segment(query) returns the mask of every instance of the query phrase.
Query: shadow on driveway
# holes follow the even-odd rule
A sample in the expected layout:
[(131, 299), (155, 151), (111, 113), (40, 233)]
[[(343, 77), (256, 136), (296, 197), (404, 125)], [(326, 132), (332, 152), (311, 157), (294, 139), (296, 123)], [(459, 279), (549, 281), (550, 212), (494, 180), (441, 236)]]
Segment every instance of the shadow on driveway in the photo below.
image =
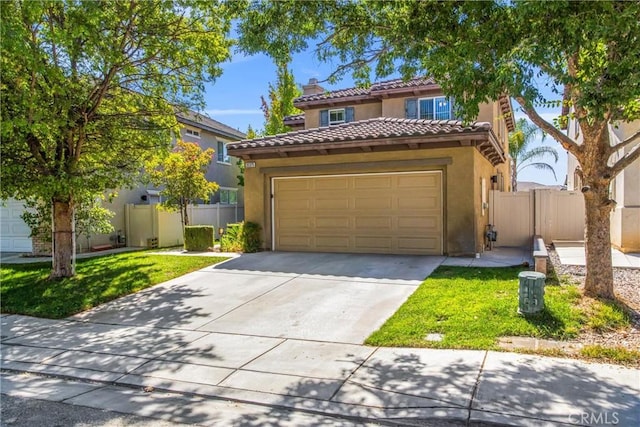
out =
[(418, 284), (431, 274), (436, 267), (442, 263), (445, 257), (439, 256), (365, 254), (314, 253), (279, 252), (260, 252), (262, 253), (246, 254), (213, 267), (216, 270), (271, 273), (279, 273), (314, 276), (322, 276), (355, 278), (363, 280), (368, 279), (375, 281), (404, 281)]

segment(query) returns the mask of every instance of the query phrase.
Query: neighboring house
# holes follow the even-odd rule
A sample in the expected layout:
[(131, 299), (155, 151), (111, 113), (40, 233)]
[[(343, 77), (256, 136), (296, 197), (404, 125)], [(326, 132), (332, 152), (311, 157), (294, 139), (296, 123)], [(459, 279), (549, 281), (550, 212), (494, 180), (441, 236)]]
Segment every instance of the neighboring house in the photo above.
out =
[[(182, 127), (180, 136), (184, 141), (197, 143), (204, 149), (211, 148), (215, 150), (214, 158), (206, 175), (208, 180), (217, 182), (221, 188), (206, 202), (224, 205), (237, 205), (242, 216), (244, 201), (243, 189), (238, 184), (239, 167), (236, 158), (228, 156), (227, 144), (245, 138), (245, 134), (224, 124), (194, 112), (184, 114), (179, 114), (177, 118)], [(127, 224), (125, 210), (126, 204), (155, 204), (161, 201), (160, 191), (156, 188), (140, 186), (132, 189), (121, 189), (117, 191), (118, 196), (110, 203), (106, 202), (102, 205), (115, 213), (111, 221), (115, 231), (107, 235), (95, 235), (88, 240), (82, 236), (78, 236), (77, 243), (80, 251), (85, 251), (93, 246), (117, 244), (117, 236), (127, 236)], [(30, 230), (19, 217), (25, 208), (21, 202), (9, 199), (0, 209), (0, 240), (2, 252), (31, 252), (43, 254), (50, 253), (50, 243), (38, 238), (34, 239), (30, 238)]]
[[(616, 201), (616, 207), (611, 215), (611, 239), (612, 245), (624, 252), (640, 252), (640, 161), (636, 161), (625, 169), (612, 181), (610, 190), (611, 198)], [(640, 129), (640, 119), (630, 123), (619, 122), (614, 125), (609, 125), (611, 143), (615, 144), (628, 138)], [(567, 184), (568, 190), (580, 190), (582, 186), (579, 176), (575, 171), (580, 167), (575, 157), (568, 153)], [(570, 119), (567, 128), (568, 136), (579, 142), (583, 141), (577, 121)], [(617, 155), (622, 156), (627, 152), (633, 149), (633, 144)]]
[(283, 135), (270, 136), (229, 144), (229, 153), (245, 160), (245, 219), (262, 225), (264, 249), (286, 251), (468, 255), (482, 252), (488, 217), (488, 193), (490, 189), (508, 190), (509, 165), (508, 156), (508, 132), (514, 129), (511, 102), (506, 97), (495, 103), (481, 105), (477, 123), (464, 124), (453, 117), (453, 102), (431, 78), (416, 78), (408, 81), (396, 80), (377, 83), (368, 88), (354, 88), (327, 92), (313, 79), (303, 87), (304, 94), (293, 102), (305, 114), (285, 118), (284, 123), (298, 129)]
[(518, 191), (529, 191), (538, 189), (557, 190), (566, 190), (566, 187), (562, 185), (548, 185), (535, 182), (525, 181), (517, 181), (517, 187)]

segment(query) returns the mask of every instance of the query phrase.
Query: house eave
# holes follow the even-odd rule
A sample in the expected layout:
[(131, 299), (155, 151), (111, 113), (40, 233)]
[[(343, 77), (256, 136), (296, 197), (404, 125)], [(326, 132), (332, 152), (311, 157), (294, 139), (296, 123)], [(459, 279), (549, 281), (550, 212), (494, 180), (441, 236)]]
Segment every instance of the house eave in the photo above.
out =
[(472, 133), (453, 135), (413, 136), (390, 138), (363, 139), (310, 143), (296, 145), (292, 144), (241, 148), (230, 148), (228, 154), (248, 160), (253, 160), (274, 158), (291, 157), (322, 156), (340, 154), (410, 150), (467, 147), (475, 147), (494, 166), (505, 162), (505, 156), (493, 131), (476, 131)]

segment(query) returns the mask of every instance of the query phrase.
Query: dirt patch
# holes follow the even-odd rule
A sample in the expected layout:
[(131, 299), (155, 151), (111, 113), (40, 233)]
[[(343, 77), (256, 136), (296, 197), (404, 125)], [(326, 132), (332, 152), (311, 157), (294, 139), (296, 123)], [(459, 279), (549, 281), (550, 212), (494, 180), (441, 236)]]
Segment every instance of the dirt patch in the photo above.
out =
[[(601, 331), (585, 330), (574, 340), (584, 345), (601, 345), (607, 347), (622, 347), (629, 350), (640, 351), (640, 269), (620, 268), (614, 268), (614, 289), (617, 297), (629, 314), (631, 321), (631, 326), (611, 331)], [(576, 266), (562, 265), (558, 256), (553, 247), (549, 246), (548, 251), (551, 263), (558, 277), (567, 277), (572, 282), (578, 284), (582, 291), (586, 274), (586, 266)], [(588, 300), (584, 299), (583, 303), (588, 304)]]

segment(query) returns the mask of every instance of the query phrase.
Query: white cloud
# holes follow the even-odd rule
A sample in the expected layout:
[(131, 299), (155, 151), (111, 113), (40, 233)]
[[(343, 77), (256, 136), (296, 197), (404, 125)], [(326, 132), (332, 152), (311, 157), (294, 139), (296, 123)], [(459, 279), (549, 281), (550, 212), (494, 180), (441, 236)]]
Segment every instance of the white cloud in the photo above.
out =
[(206, 114), (212, 116), (218, 116), (239, 115), (259, 115), (263, 114), (262, 110), (258, 109), (209, 109), (204, 111)]

